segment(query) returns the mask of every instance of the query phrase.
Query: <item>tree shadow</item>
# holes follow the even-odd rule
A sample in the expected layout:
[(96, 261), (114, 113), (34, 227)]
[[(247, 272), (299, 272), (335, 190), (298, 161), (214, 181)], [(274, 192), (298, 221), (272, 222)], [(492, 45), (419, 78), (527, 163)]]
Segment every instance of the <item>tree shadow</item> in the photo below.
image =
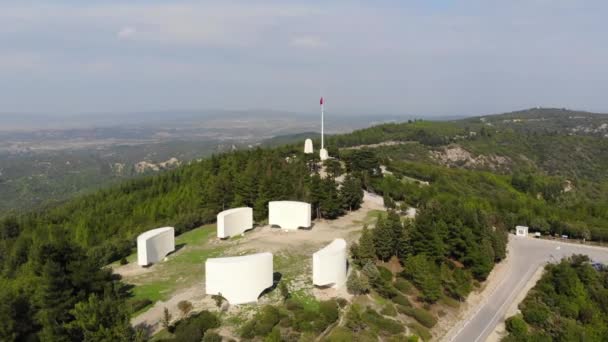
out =
[(175, 247), (174, 251), (173, 251), (166, 255), (166, 257), (172, 255), (176, 253), (180, 250), (186, 246), (186, 243), (182, 243), (175, 245)]
[(274, 272), (273, 275), (273, 284), (271, 287), (267, 288), (262, 292), (258, 298), (259, 298), (275, 290), (278, 285), (280, 282), (283, 276), (282, 275), (280, 272)]
[(152, 325), (145, 323), (141, 323), (134, 326), (137, 335), (145, 340), (147, 340), (151, 337), (154, 330), (154, 328)]
[(308, 227), (300, 227), (297, 229), (306, 230), (312, 230), (314, 228), (315, 224), (315, 222), (312, 222), (310, 226)]

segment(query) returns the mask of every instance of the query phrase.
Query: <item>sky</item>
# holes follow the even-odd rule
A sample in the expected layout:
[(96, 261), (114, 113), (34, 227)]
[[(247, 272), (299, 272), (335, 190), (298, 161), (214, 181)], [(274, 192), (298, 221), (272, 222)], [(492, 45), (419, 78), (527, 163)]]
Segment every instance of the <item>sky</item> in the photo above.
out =
[(325, 95), (327, 110), (346, 114), (469, 115), (496, 113), (538, 106), (568, 108), (608, 112), (608, 34), (604, 17), (608, 12), (608, 0), (428, 0), (412, 1), (226, 0), (222, 1), (98, 0), (12, 1), (0, 0), (0, 112), (10, 116), (19, 113), (93, 113), (185, 109), (269, 109), (299, 112), (317, 111), (319, 94)]

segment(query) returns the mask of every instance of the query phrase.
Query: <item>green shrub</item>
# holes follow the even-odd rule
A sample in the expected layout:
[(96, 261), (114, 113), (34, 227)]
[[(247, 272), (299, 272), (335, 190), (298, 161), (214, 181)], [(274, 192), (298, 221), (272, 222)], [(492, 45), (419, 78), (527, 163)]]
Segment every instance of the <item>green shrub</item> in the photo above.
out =
[(202, 341), (203, 342), (222, 342), (222, 336), (214, 332), (209, 332), (205, 333), (203, 338)]
[(206, 310), (193, 315), (186, 319), (179, 321), (175, 327), (174, 333), (175, 341), (186, 342), (200, 342), (207, 330), (219, 327), (220, 325), (220, 321), (216, 315)]
[(387, 282), (392, 282), (393, 278), (393, 274), (390, 270), (385, 267), (381, 266), (377, 266), (377, 268), (379, 272), (380, 278)]
[(269, 334), (264, 338), (264, 342), (282, 342), (280, 330), (276, 325), (272, 330), (270, 334)]
[(506, 327), (506, 330), (512, 334), (516, 337), (522, 337), (526, 335), (527, 333), (527, 325), (520, 315), (516, 315), (507, 319), (505, 323)]
[(389, 334), (398, 334), (404, 332), (404, 328), (401, 324), (394, 320), (383, 317), (371, 308), (367, 308), (361, 315), (362, 320), (370, 325), (375, 327), (381, 331), (385, 332)]
[(346, 287), (347, 285), (347, 290), (350, 294), (357, 295), (368, 293), (370, 289), (370, 286), (365, 276), (359, 276), (356, 271), (353, 270), (349, 276), (347, 280)]
[(301, 303), (291, 298), (286, 301), (285, 306), (287, 309), (288, 310), (292, 311), (303, 310), (303, 307)]
[(460, 306), (460, 302), (452, 298), (447, 296), (444, 296), (440, 299), (441, 303), (453, 308), (457, 308)]
[(428, 328), (432, 328), (437, 323), (437, 319), (429, 312), (423, 309), (411, 307), (397, 306), (397, 309), (399, 312), (414, 318), (423, 325)]
[(412, 288), (412, 286), (410, 282), (406, 280), (398, 277), (394, 284), (394, 287), (404, 294), (411, 294)]
[(348, 305), (348, 301), (346, 299), (339, 297), (335, 299), (339, 307), (340, 308), (344, 308)]
[(407, 297), (404, 296), (399, 294), (393, 298), (392, 297), (392, 301), (400, 305), (406, 306), (407, 307), (411, 307), (411, 304)]
[(381, 314), (385, 316), (389, 316), (393, 317), (397, 315), (397, 312), (393, 304), (386, 304), (382, 309), (380, 312)]
[(326, 339), (327, 342), (350, 342), (355, 340), (355, 336), (352, 331), (349, 330), (343, 327), (336, 327), (336, 328), (332, 330), (332, 331)]
[(241, 336), (245, 338), (252, 338), (256, 336), (265, 336), (269, 334), (277, 323), (280, 321), (281, 317), (279, 310), (273, 306), (267, 305), (262, 308), (259, 312), (254, 315), (254, 317), (241, 328)]
[(528, 302), (524, 301), (522, 311), (523, 317), (526, 322), (533, 325), (542, 326), (542, 324), (546, 322), (549, 317), (551, 313), (549, 308), (545, 304), (532, 301)]
[(432, 336), (428, 329), (416, 322), (413, 322), (406, 325), (410, 328), (414, 333), (425, 341), (430, 341), (432, 337)]
[(126, 258), (127, 257), (122, 257), (120, 260), (120, 265), (124, 265), (128, 264), (128, 262)]
[(328, 325), (335, 322), (339, 318), (339, 314), (338, 303), (334, 300), (328, 300), (320, 302), (319, 307), (319, 313), (324, 319), (327, 324)]

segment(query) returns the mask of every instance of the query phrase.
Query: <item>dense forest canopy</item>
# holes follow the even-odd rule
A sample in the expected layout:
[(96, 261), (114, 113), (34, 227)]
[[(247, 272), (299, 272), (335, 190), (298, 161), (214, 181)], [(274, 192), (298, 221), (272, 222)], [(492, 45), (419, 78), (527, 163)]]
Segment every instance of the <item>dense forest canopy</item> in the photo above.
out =
[(608, 269), (604, 266), (591, 264), (586, 256), (575, 255), (570, 258), (562, 260), (559, 264), (550, 264), (546, 266), (544, 275), (520, 305), (521, 314), (509, 318), (506, 323), (509, 334), (503, 341), (604, 341), (608, 336)]

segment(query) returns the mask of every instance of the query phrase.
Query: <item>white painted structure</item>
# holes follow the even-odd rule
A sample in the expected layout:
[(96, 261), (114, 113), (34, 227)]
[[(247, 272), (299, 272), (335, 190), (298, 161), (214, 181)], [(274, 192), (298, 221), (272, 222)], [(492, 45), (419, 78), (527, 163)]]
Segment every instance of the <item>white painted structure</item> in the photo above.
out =
[(313, 284), (317, 286), (322, 286), (333, 285), (333, 287), (339, 287), (345, 284), (347, 277), (347, 253), (345, 240), (341, 239), (335, 239), (334, 241), (322, 249), (313, 254)]
[(269, 204), (269, 215), (268, 217), (269, 225), (276, 225), (287, 230), (295, 230), (301, 227), (311, 227), (311, 206), (309, 203), (294, 201), (271, 201)]
[(267, 252), (236, 257), (214, 258), (208, 258), (205, 264), (206, 292), (209, 295), (216, 295), (220, 294), (231, 304), (240, 304), (256, 302), (260, 294), (266, 289), (273, 285), (273, 254)]
[(304, 149), (304, 153), (307, 154), (312, 154), (314, 151), (313, 147), (313, 143), (311, 139), (307, 139), (305, 140)]
[(137, 238), (138, 264), (141, 266), (145, 266), (162, 260), (166, 255), (175, 250), (174, 229), (173, 227), (164, 227), (147, 231), (139, 235)]
[(253, 228), (253, 212), (252, 208), (246, 207), (239, 208), (234, 208), (220, 212), (217, 216), (217, 238), (225, 238), (242, 234), (246, 231)]
[(324, 141), (324, 99), (322, 96), (320, 100), (321, 112), (321, 145), (320, 152), (319, 156), (321, 161), (327, 160), (329, 157), (328, 152), (325, 148)]
[(528, 235), (529, 228), (526, 226), (516, 226), (516, 236), (518, 236), (527, 237)]
[(329, 159), (328, 151), (326, 149), (322, 148), (321, 150), (320, 148), (320, 159), (321, 161), (325, 161), (325, 160)]

